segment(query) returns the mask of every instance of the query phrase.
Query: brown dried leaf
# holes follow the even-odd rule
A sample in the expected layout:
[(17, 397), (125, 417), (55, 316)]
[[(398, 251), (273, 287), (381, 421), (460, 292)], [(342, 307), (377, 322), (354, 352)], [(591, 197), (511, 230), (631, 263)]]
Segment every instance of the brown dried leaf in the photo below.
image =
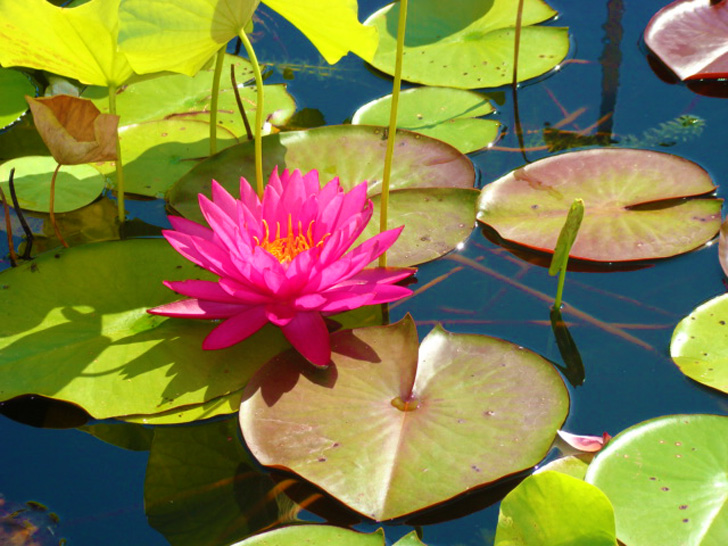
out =
[(52, 97), (42, 98), (25, 97), (32, 111), (36, 127), (41, 137), (58, 163), (64, 165), (70, 165), (117, 159), (116, 150), (119, 117), (111, 114), (102, 114), (90, 100), (66, 95), (57, 95)]

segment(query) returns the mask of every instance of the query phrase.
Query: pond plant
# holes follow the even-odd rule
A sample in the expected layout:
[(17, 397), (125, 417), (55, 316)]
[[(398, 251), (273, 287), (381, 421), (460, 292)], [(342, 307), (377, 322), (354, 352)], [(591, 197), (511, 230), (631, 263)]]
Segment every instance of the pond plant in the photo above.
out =
[[(608, 432), (567, 433), (584, 410), (588, 375), (607, 380), (587, 339), (584, 326), (657, 359), (669, 349), (635, 335), (629, 320), (599, 318), (563, 296), (566, 281), (583, 290), (585, 275), (604, 273), (615, 279), (714, 250), (728, 274), (726, 228), (710, 167), (655, 149), (697, 136), (704, 120), (685, 113), (621, 147), (612, 126), (618, 75), (604, 68), (606, 114), (586, 130), (560, 104), (564, 119), (530, 135), (522, 128), (518, 94), (545, 86), (544, 76), (570, 60), (570, 29), (551, 24), (556, 11), (542, 0), (463, 1), (457, 10), (444, 1), (402, 0), (378, 8), (361, 24), (356, 0), (262, 0), (304, 34), (330, 65), (351, 52), (393, 80), (392, 93), (361, 105), (348, 124), (296, 128), (294, 96), (257, 62), (258, 33), (271, 18), (257, 0), (91, 0), (58, 7), (44, 1), (0, 0), (0, 81), (8, 97), (7, 135), (27, 134), (29, 152), (0, 149), (0, 188), (16, 199), (4, 212), (11, 266), (0, 274), (0, 410), (20, 422), (75, 428), (126, 451), (148, 451), (143, 505), (148, 523), (174, 545), (397, 544), (593, 545), (728, 544), (728, 364), (728, 303), (724, 294), (699, 306), (684, 319), (646, 329), (675, 328), (669, 350), (651, 382), (670, 372), (721, 410), (641, 415)], [(728, 1), (679, 0), (656, 12), (643, 39), (655, 69), (687, 81), (725, 78), (725, 51), (714, 44), (725, 37)], [(430, 315), (462, 316), (456, 306), (484, 298), (479, 284), (427, 302), (435, 287), (464, 270), (491, 280), (485, 306), (448, 329)], [(13, 226), (28, 214), (42, 230), (47, 212), (55, 234), (29, 257), (18, 259)], [(497, 507), (488, 537), (442, 538), (438, 524)], [(544, 315), (530, 320), (492, 319), (504, 306), (515, 317), (522, 304), (497, 305), (510, 287), (537, 301)], [(523, 346), (514, 324), (547, 329), (550, 347)], [(0, 539), (21, 537), (18, 513), (9, 513), (0, 494)], [(507, 122), (481, 119), (506, 103), (504, 85), (512, 95), (514, 128), (500, 135)], [(620, 2), (610, 0), (605, 58), (619, 36)], [(624, 296), (597, 288), (643, 313), (650, 295)], [(496, 152), (521, 160), (502, 170), (490, 165)], [(49, 406), (45, 422), (33, 422), (27, 408)], [(548, 263), (556, 288), (540, 274), (522, 277)], [(474, 259), (465, 251), (469, 245), (490, 250)], [(616, 396), (597, 400), (595, 414), (611, 404)], [(229, 54), (238, 41), (249, 61)], [(500, 137), (519, 141), (515, 149), (495, 143)], [(493, 269), (492, 260), (508, 263), (510, 274)], [(36, 83), (53, 97), (33, 98)], [(476, 224), (490, 243), (471, 235)], [(220, 79), (231, 63), (231, 85)], [(57, 517), (42, 530), (56, 533)]]

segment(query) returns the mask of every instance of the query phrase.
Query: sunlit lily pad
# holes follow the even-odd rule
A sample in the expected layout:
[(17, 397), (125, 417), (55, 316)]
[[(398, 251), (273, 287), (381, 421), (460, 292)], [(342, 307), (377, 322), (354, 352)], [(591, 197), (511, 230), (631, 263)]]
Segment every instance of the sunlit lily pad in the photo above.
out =
[[(193, 77), (177, 74), (173, 74), (139, 82), (121, 89), (117, 95), (117, 110), (124, 126), (173, 117), (191, 118), (200, 121), (209, 121), (212, 91), (213, 69), (209, 68), (200, 71)], [(225, 55), (224, 67), (218, 101), (218, 123), (240, 138), (246, 135), (245, 127), (238, 109), (231, 82), (229, 69), (231, 64), (235, 65), (236, 80), (243, 104), (250, 119), (254, 119), (256, 103), (254, 85), (243, 85), (254, 77), (249, 61), (233, 55)], [(265, 119), (273, 125), (284, 125), (295, 112), (295, 101), (282, 84), (264, 86)], [(108, 112), (108, 97), (106, 88), (92, 87), (83, 92), (83, 96), (91, 98), (102, 112)]]
[(28, 105), (25, 100), (25, 95), (35, 96), (37, 93), (36, 88), (27, 75), (19, 71), (0, 67), (0, 103), (3, 107), (0, 111), (0, 130), (4, 129), (19, 119), (28, 109)]
[(614, 511), (606, 495), (596, 487), (581, 480), (559, 472), (547, 471), (529, 476), (504, 498), (501, 504), (494, 546), (533, 545), (569, 545), (616, 546)]
[(680, 157), (654, 151), (605, 148), (566, 153), (546, 158), (515, 170), (484, 188), (478, 202), (478, 220), (494, 228), (504, 239), (543, 251), (552, 252), (570, 206), (576, 197), (584, 200), (585, 214), (570, 256), (578, 258), (604, 262), (653, 259), (668, 257), (695, 249), (715, 236), (720, 226), (721, 199), (707, 198), (685, 200), (681, 198), (708, 194), (715, 189), (708, 173), (696, 164)]
[(373, 533), (366, 534), (351, 530), (333, 526), (311, 524), (313, 525), (300, 525), (290, 526), (260, 534), (238, 543), (232, 546), (296, 546), (305, 545), (336, 546), (385, 546), (384, 534), (381, 529)]
[[(161, 197), (178, 179), (209, 154), (209, 123), (191, 120), (169, 119), (124, 126), (119, 129), (124, 169), (125, 189), (127, 193), (151, 197)], [(236, 143), (237, 139), (230, 131), (218, 126), (217, 134), (218, 146), (223, 147)], [(115, 184), (116, 172), (112, 162), (98, 164), (99, 169)]]
[[(511, 0), (496, 0), (489, 2), (478, 0), (461, 0), (455, 10), (450, 3), (439, 0), (420, 0), (410, 3), (408, 11), (402, 77), (406, 80), (424, 84), (469, 89), (500, 86), (512, 82), (516, 20), (518, 3)], [(518, 80), (522, 81), (548, 72), (564, 59), (569, 49), (568, 28), (535, 25), (554, 16), (556, 12), (541, 0), (524, 0), (518, 67)], [(372, 63), (377, 69), (389, 74), (394, 74), (397, 24), (400, 4), (395, 2), (374, 13), (365, 21), (379, 31), (379, 45)]]
[(678, 544), (688, 546), (718, 545), (728, 543), (728, 445), (728, 417), (713, 415), (675, 415), (650, 420), (632, 427), (614, 437), (603, 451), (597, 455), (587, 471), (586, 481), (595, 485), (605, 492), (615, 509), (617, 538), (630, 546), (651, 546), (657, 544)]
[[(478, 117), (492, 113), (494, 109), (486, 95), (461, 89), (430, 87), (421, 87), (405, 90), (400, 94), (397, 127), (417, 132), (443, 141), (455, 147), (463, 153), (468, 153), (485, 147), (498, 138), (500, 125), (499, 121), (478, 119)], [(391, 94), (366, 104), (358, 109), (352, 119), (352, 124), (388, 125), (391, 105)]]
[(249, 447), (261, 464), (291, 469), (364, 515), (377, 520), (391, 519), (446, 501), (474, 487), (484, 485), (535, 465), (546, 453), (568, 411), (568, 393), (558, 373), (546, 360), (528, 350), (499, 339), (476, 335), (452, 334), (436, 326), (418, 348), (417, 331), (410, 316), (395, 324), (332, 334), (333, 365), (318, 371), (290, 351), (267, 362), (246, 387), (240, 414), (242, 432)]
[(645, 44), (682, 80), (728, 77), (728, 43), (725, 38), (728, 27), (728, 3), (724, 1), (706, 0), (678, 0), (659, 10), (650, 21), (644, 33)]
[(198, 425), (182, 427), (156, 427), (152, 441), (144, 488), (145, 509), (150, 525), (163, 534), (173, 546), (217, 546), (229, 544), (274, 525), (294, 518), (295, 510), (292, 502), (275, 494), (276, 486), (271, 478), (258, 470), (238, 438), (235, 418)]
[(255, 369), (288, 345), (277, 328), (265, 328), (244, 342), (223, 351), (202, 351), (201, 342), (214, 325), (207, 321), (176, 320), (146, 314), (147, 309), (179, 297), (161, 284), (164, 279), (208, 278), (208, 274), (184, 259), (163, 239), (140, 239), (120, 242), (98, 243), (48, 253), (31, 262), (3, 272), (0, 277), (3, 304), (0, 310), (0, 399), (5, 400), (22, 394), (33, 393), (76, 403), (98, 418), (135, 414), (155, 414), (183, 406), (198, 404), (240, 390)]
[[(8, 197), (10, 195), (8, 182), (10, 170), (15, 168), (14, 181), (20, 207), (26, 210), (45, 213), (49, 212), (50, 186), (53, 173), (58, 164), (51, 156), (28, 156), (10, 160), (0, 166), (0, 186)], [(106, 184), (105, 177), (94, 167), (83, 165), (66, 165), (61, 167), (56, 178), (55, 189), (54, 212), (59, 213), (71, 211), (82, 207), (97, 199), (104, 189)]]
[[(470, 233), (474, 220), (474, 210), (470, 205), (475, 175), (470, 160), (451, 146), (424, 136), (399, 130), (392, 171), (391, 190), (403, 190), (392, 194), (392, 209), (389, 216), (390, 226), (406, 225), (403, 235), (408, 241), (416, 241), (416, 247), (410, 247), (398, 241), (388, 252), (388, 263), (394, 266), (411, 265), (432, 259), (452, 249)], [(317, 170), (324, 182), (338, 175), (346, 190), (366, 179), (369, 183), (369, 196), (373, 198), (381, 193), (381, 182), (386, 144), (382, 127), (344, 125), (281, 133), (263, 137), (264, 172), (269, 173), (276, 165), (281, 169)], [(243, 176), (250, 181), (255, 180), (253, 142), (245, 142), (221, 152), (199, 164), (173, 186), (167, 194), (168, 203), (182, 215), (198, 222), (203, 222), (197, 197), (200, 192), (209, 194), (212, 179), (216, 180), (235, 196), (239, 193), (239, 178)], [(431, 229), (434, 224), (440, 227), (436, 230)]]
[(684, 374), (696, 381), (708, 386), (728, 393), (728, 295), (724, 294), (698, 307), (679, 323), (672, 336), (670, 351), (673, 360)]

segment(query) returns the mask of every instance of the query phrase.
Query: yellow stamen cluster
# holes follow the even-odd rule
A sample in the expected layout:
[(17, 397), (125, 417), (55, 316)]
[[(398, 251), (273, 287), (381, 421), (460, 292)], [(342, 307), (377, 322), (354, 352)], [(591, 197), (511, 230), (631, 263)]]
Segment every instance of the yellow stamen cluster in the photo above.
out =
[(277, 221), (276, 236), (271, 242), (270, 237), (270, 232), (268, 224), (264, 219), (263, 222), (265, 233), (262, 241), (255, 240), (260, 247), (266, 250), (270, 253), (283, 264), (286, 265), (292, 261), (298, 254), (322, 244), (323, 239), (317, 243), (313, 241), (313, 221), (310, 222), (305, 232), (302, 224), (299, 220), (296, 232), (294, 231), (292, 218), (289, 213), (288, 218), (287, 234), (281, 237), (281, 225)]

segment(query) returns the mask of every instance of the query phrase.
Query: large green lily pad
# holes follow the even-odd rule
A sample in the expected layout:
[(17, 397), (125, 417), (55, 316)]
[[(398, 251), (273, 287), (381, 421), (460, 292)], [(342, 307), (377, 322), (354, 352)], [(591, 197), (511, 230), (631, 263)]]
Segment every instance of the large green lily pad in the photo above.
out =
[[(134, 194), (151, 197), (161, 197), (178, 179), (209, 154), (209, 139), (210, 125), (206, 122), (178, 119), (165, 119), (120, 127), (119, 131), (124, 169), (125, 191), (130, 194)], [(220, 147), (226, 147), (238, 142), (235, 136), (225, 128), (217, 126), (217, 137)], [(116, 171), (113, 162), (97, 163), (100, 171), (108, 176), (113, 186), (116, 184)]]
[(680, 322), (673, 333), (670, 349), (672, 359), (684, 374), (694, 380), (728, 394), (728, 295), (724, 294), (701, 305)]
[(274, 525), (292, 519), (295, 515), (292, 502), (274, 493), (277, 487), (270, 477), (256, 469), (256, 463), (252, 460), (239, 440), (235, 418), (184, 427), (156, 427), (152, 441), (144, 488), (144, 506), (150, 525), (164, 535), (172, 546), (218, 546), (232, 543)]
[(569, 409), (568, 393), (557, 371), (544, 358), (501, 339), (476, 335), (452, 334), (437, 326), (418, 347), (417, 332), (411, 316), (395, 324), (341, 332), (331, 335), (333, 365), (319, 371), (289, 352), (266, 363), (246, 387), (240, 413), (241, 428), (248, 446), (261, 464), (290, 469), (323, 489), (353, 509), (377, 521), (395, 518), (445, 501), (473, 488), (484, 485), (532, 466), (546, 454)]
[(159, 413), (178, 407), (198, 404), (240, 390), (255, 369), (288, 345), (278, 329), (265, 327), (247, 340), (231, 348), (218, 351), (202, 351), (202, 340), (214, 325), (209, 322), (166, 318), (146, 314), (148, 308), (172, 301), (180, 297), (162, 285), (162, 280), (182, 280), (188, 278), (215, 278), (184, 259), (163, 239), (142, 239), (87, 245), (48, 253), (31, 262), (3, 272), (0, 277), (3, 304), (0, 310), (0, 399), (5, 400), (23, 394), (38, 394), (79, 404), (96, 418)]
[(0, 106), (0, 130), (4, 129), (19, 119), (28, 109), (28, 105), (25, 99), (25, 95), (35, 96), (38, 94), (35, 86), (27, 75), (19, 71), (0, 67)]
[(346, 546), (385, 546), (384, 534), (381, 529), (368, 534), (333, 526), (312, 524), (290, 526), (260, 534), (233, 545), (234, 546)]
[[(15, 169), (14, 183), (19, 205), (22, 209), (37, 212), (49, 213), (50, 197), (50, 189), (53, 172), (59, 164), (50, 156), (27, 156), (10, 160), (0, 165), (0, 184), (6, 196), (10, 196), (8, 179), (11, 169)], [(63, 165), (57, 175), (55, 185), (54, 212), (63, 213), (81, 208), (96, 200), (106, 187), (106, 178), (90, 165)]]
[[(461, 0), (455, 10), (450, 3), (439, 0), (418, 0), (409, 4), (402, 72), (402, 77), (406, 80), (424, 84), (469, 89), (500, 86), (512, 82), (516, 22), (518, 3), (512, 0)], [(549, 72), (565, 58), (569, 49), (568, 29), (548, 26), (532, 26), (554, 16), (556, 12), (541, 0), (524, 0), (518, 64), (518, 82)], [(364, 22), (375, 27), (379, 34), (379, 46), (372, 62), (373, 66), (388, 74), (394, 74), (397, 26), (400, 4), (395, 2), (374, 13)]]
[(543, 251), (552, 252), (572, 202), (579, 197), (584, 201), (585, 213), (578, 235), (570, 253), (572, 257), (603, 262), (639, 260), (669, 257), (695, 249), (715, 236), (720, 226), (720, 211), (722, 200), (710, 198), (684, 200), (683, 198), (707, 194), (716, 189), (708, 173), (695, 163), (674, 155), (644, 150), (605, 148), (566, 153), (540, 160), (515, 170), (484, 188), (477, 204), (477, 219), (495, 229), (504, 239)]
[[(404, 236), (412, 247), (398, 241), (388, 252), (389, 264), (397, 266), (417, 264), (434, 258), (452, 249), (468, 235), (474, 222), (474, 209), (470, 206), (475, 175), (471, 161), (451, 146), (415, 133), (398, 131), (391, 179), (392, 205), (389, 215), (389, 226), (405, 225)], [(365, 179), (369, 182), (369, 196), (373, 198), (380, 194), (386, 140), (381, 127), (341, 125), (275, 134), (263, 138), (264, 172), (269, 173), (276, 167), (307, 171), (317, 169), (323, 184), (337, 175), (347, 190)], [(222, 151), (196, 166), (170, 189), (167, 195), (168, 203), (180, 214), (200, 223), (204, 222), (198, 203), (198, 193), (210, 194), (211, 179), (217, 180), (233, 195), (239, 195), (239, 180), (241, 176), (254, 181), (254, 148), (252, 142), (246, 142)], [(372, 221), (372, 227), (378, 223), (376, 216)], [(439, 225), (437, 230), (432, 230), (432, 225)]]
[(506, 496), (501, 503), (494, 546), (538, 545), (616, 546), (614, 511), (606, 495), (596, 487), (577, 478), (556, 471), (545, 471), (528, 477)]
[(595, 485), (605, 492), (615, 507), (617, 538), (629, 546), (651, 546), (657, 544), (678, 544), (686, 546), (708, 546), (728, 543), (728, 421), (728, 417), (713, 415), (673, 415), (650, 420), (632, 427), (614, 437), (596, 457), (587, 470), (586, 481)]
[[(499, 121), (479, 119), (479, 117), (495, 112), (488, 97), (480, 93), (459, 89), (431, 87), (420, 87), (402, 91), (399, 99), (397, 127), (417, 132), (443, 141), (455, 147), (463, 153), (469, 153), (487, 146), (498, 138), (500, 125)], [(357, 110), (352, 119), (352, 124), (388, 125), (391, 105), (391, 94), (366, 104)]]
[[(154, 120), (177, 118), (195, 119), (209, 122), (212, 92), (213, 68), (202, 70), (193, 77), (177, 74), (167, 75), (139, 82), (121, 89), (117, 94), (117, 110), (123, 125), (132, 125)], [(249, 120), (255, 119), (256, 97), (254, 86), (244, 84), (253, 78), (252, 67), (248, 61), (237, 56), (225, 54), (220, 92), (218, 96), (218, 124), (229, 130), (237, 137), (246, 137), (246, 131), (236, 101), (229, 70), (231, 64), (235, 65), (236, 83)], [(284, 125), (295, 112), (295, 101), (282, 84), (264, 86), (264, 119), (274, 125)], [(105, 88), (93, 87), (84, 91), (83, 96), (91, 99), (102, 112), (108, 112), (108, 93)]]

